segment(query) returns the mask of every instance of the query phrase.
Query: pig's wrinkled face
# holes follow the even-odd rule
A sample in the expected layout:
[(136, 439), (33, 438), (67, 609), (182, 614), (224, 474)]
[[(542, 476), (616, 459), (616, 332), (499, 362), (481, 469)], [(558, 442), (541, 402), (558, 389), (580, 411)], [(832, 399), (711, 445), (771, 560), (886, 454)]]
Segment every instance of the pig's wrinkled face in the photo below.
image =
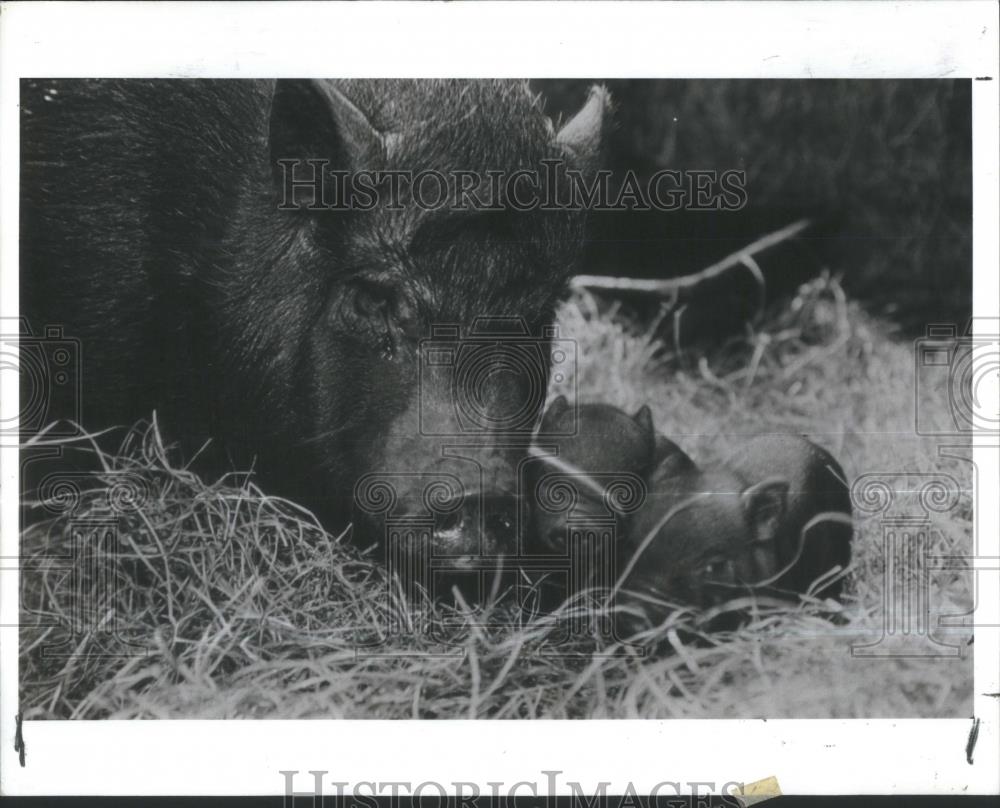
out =
[[(544, 398), (551, 359), (551, 341), (541, 330), (552, 322), (556, 291), (552, 283), (529, 285), (524, 276), (542, 268), (521, 241), (509, 246), (494, 234), (473, 230), (454, 234), (446, 244), (411, 245), (406, 251), (374, 246), (375, 236), (365, 233), (345, 250), (356, 270), (329, 290), (323, 310), (307, 336), (303, 360), (310, 369), (305, 393), (310, 434), (318, 437), (318, 462), (332, 474), (345, 466), (361, 474), (378, 471), (389, 473), (436, 472), (456, 474), (472, 490), (484, 485), (498, 493), (515, 491), (516, 452), (500, 442), (525, 445)], [(469, 461), (457, 446), (469, 443), (484, 480), (470, 479)]]
[[(425, 220), (405, 242), (393, 241), (400, 214), (383, 213), (361, 218), (342, 249), (351, 270), (328, 293), (326, 314), (317, 320), (308, 337), (310, 432), (331, 438), (319, 443), (317, 460), (335, 479), (339, 469), (346, 489), (368, 474), (391, 475), (397, 503), (388, 517), (428, 517), (434, 521), (436, 553), (510, 556), (517, 547), (513, 524), (505, 528), (502, 502), (517, 494), (517, 468), (544, 400), (555, 347), (548, 332), (566, 271), (558, 262), (575, 253), (574, 230), (549, 227), (541, 215), (486, 214), (450, 222)], [(446, 475), (454, 482), (448, 498), (429, 507), (424, 478), (411, 475)], [(364, 530), (364, 513), (355, 508), (356, 528)]]
[[(543, 403), (556, 346), (547, 328), (581, 245), (583, 212), (422, 209), (404, 195), (401, 200), (383, 196), (373, 210), (289, 211), (295, 233), (265, 247), (285, 277), (267, 279), (275, 318), (290, 310), (283, 333), (259, 337), (276, 343), (270, 406), (273, 416), (293, 425), (296, 460), (308, 459), (310, 505), (327, 514), (355, 513), (361, 534), (373, 513), (379, 526), (387, 519), (431, 519), (435, 552), (453, 556), (510, 554), (515, 545), (517, 470)], [(334, 140), (344, 162), (360, 170), (512, 172), (567, 153), (533, 99), (492, 82), (458, 86), (465, 108), (454, 109), (456, 89), (427, 84), (384, 87), (384, 93), (401, 93), (398, 105), (369, 97), (371, 122), (337, 91), (334, 95)], [(371, 500), (368, 489), (381, 479), (379, 499)], [(415, 102), (407, 93), (425, 93)]]

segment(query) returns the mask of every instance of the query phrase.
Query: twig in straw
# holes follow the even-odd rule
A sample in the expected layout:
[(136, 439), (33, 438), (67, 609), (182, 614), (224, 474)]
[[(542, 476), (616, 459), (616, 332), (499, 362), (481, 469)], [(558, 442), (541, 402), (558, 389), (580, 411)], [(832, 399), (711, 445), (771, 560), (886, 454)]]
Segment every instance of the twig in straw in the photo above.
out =
[(580, 275), (572, 279), (571, 286), (576, 289), (635, 292), (647, 293), (663, 297), (674, 304), (686, 293), (706, 281), (715, 278), (736, 267), (742, 266), (750, 270), (759, 281), (764, 278), (753, 256), (796, 236), (812, 224), (809, 219), (801, 219), (779, 230), (766, 235), (708, 267), (693, 274), (669, 279), (641, 279), (610, 276)]

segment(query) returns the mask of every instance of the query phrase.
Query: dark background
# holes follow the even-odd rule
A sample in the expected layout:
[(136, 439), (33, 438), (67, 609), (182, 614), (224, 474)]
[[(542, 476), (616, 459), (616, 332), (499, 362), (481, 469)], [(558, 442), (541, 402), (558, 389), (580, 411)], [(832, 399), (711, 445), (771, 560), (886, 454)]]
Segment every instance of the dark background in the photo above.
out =
[(534, 80), (533, 89), (543, 95), (547, 112), (556, 119), (569, 117), (581, 106), (592, 83), (607, 85), (614, 104), (614, 126), (607, 141), (606, 164), (619, 175), (632, 168), (642, 179), (661, 169), (738, 169), (746, 171), (748, 203), (741, 211), (593, 212), (584, 273), (641, 277), (672, 277), (697, 271), (763, 235), (807, 215), (817, 223), (799, 243), (776, 252), (773, 260), (784, 262), (789, 286), (823, 265), (842, 275), (846, 290), (874, 312), (887, 315), (907, 332), (920, 333), (931, 322), (964, 322), (971, 313), (971, 80), (626, 80)]

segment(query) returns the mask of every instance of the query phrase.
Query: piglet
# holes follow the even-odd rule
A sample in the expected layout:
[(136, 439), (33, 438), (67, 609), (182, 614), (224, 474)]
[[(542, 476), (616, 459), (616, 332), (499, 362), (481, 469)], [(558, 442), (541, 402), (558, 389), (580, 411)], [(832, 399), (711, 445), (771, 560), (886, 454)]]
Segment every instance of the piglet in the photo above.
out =
[[(815, 581), (837, 566), (848, 566), (852, 533), (850, 497), (842, 469), (828, 452), (803, 438), (791, 435), (764, 435), (744, 443), (720, 468), (700, 470), (684, 453), (669, 453), (650, 476), (646, 503), (633, 520), (619, 559), (623, 588), (645, 598), (651, 612), (664, 613), (677, 604), (706, 608), (752, 590), (785, 595), (807, 592)], [(836, 597), (842, 592), (841, 578), (822, 585), (815, 593)]]

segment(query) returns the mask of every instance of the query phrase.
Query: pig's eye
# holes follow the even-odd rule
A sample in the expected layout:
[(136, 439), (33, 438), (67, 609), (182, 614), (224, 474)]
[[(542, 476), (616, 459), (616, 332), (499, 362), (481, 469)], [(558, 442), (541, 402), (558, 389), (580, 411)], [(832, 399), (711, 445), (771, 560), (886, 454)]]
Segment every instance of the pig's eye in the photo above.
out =
[(491, 530), (502, 532), (510, 532), (513, 528), (513, 521), (507, 516), (500, 514), (492, 514), (487, 517), (488, 526)]
[(368, 344), (376, 349), (382, 359), (392, 359), (396, 346), (391, 333), (390, 323), (397, 305), (397, 293), (393, 287), (386, 284), (364, 280), (354, 280), (347, 288), (339, 310), (356, 329), (368, 337)]
[(359, 317), (367, 319), (384, 318), (388, 316), (393, 305), (394, 293), (391, 287), (382, 284), (364, 281), (359, 281), (352, 284), (353, 306), (355, 314)]
[(732, 567), (731, 562), (727, 559), (719, 557), (708, 561), (703, 568), (702, 573), (708, 578), (718, 580), (729, 580), (732, 576)]
[(461, 510), (457, 510), (452, 512), (439, 515), (436, 521), (436, 529), (440, 532), (454, 532), (459, 530), (463, 525), (464, 520)]

